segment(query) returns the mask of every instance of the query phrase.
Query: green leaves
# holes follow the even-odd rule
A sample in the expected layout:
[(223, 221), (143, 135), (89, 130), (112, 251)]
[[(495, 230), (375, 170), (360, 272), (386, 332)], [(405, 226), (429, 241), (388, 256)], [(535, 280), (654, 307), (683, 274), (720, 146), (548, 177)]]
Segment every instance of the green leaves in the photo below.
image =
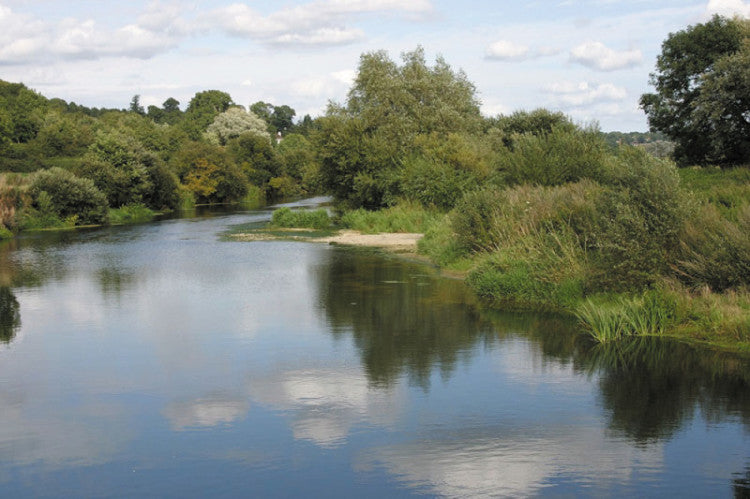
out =
[(656, 88), (656, 93), (642, 94), (640, 103), (647, 115), (651, 129), (663, 132), (677, 143), (675, 158), (682, 163), (737, 163), (750, 160), (750, 146), (747, 139), (750, 128), (750, 78), (748, 71), (748, 43), (750, 31), (750, 22), (738, 18), (730, 19), (714, 16), (711, 20), (669, 35), (662, 45), (662, 53), (657, 57), (656, 72), (651, 75), (650, 83)]

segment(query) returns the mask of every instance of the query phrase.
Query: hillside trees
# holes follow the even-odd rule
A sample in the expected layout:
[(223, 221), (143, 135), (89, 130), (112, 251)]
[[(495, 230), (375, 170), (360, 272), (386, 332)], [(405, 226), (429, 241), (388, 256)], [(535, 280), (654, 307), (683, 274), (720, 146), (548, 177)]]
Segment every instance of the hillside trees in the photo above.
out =
[(662, 132), (676, 142), (675, 157), (681, 164), (700, 163), (738, 163), (750, 160), (749, 134), (750, 130), (750, 71), (747, 63), (750, 57), (750, 22), (739, 18), (729, 19), (715, 15), (711, 20), (669, 35), (662, 45), (662, 53), (657, 57), (656, 70), (649, 79), (657, 92), (642, 95), (640, 103), (647, 115), (652, 130)]

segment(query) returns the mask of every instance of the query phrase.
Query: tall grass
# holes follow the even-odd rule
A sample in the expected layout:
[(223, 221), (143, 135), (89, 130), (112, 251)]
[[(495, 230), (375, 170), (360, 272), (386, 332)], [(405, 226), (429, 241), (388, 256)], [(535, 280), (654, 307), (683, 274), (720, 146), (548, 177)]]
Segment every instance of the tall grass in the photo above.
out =
[(377, 211), (370, 211), (361, 208), (343, 213), (340, 218), (340, 223), (343, 227), (371, 234), (395, 232), (404, 233), (424, 233), (443, 219), (444, 215), (437, 210), (424, 208), (420, 204), (411, 202), (403, 202), (394, 206)]
[(146, 222), (152, 220), (156, 214), (155, 212), (144, 205), (140, 203), (136, 203), (109, 210), (109, 223), (114, 224), (122, 224)]
[(600, 342), (615, 340), (628, 336), (645, 336), (662, 335), (674, 324), (676, 317), (676, 303), (669, 295), (656, 290), (649, 290), (640, 295), (589, 298), (579, 304), (575, 311), (575, 315), (593, 338)]
[(292, 210), (287, 207), (283, 207), (274, 211), (272, 215), (271, 225), (275, 227), (286, 228), (309, 228), (322, 230), (330, 228), (331, 221), (325, 208), (312, 211), (302, 210)]

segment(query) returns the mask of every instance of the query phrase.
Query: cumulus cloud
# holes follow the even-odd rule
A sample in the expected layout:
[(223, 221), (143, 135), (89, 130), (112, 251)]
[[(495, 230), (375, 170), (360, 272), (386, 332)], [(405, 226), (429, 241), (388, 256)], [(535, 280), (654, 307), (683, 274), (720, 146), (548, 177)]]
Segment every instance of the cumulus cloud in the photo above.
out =
[(590, 41), (577, 46), (571, 50), (570, 57), (571, 61), (578, 63), (595, 70), (604, 71), (610, 71), (632, 67), (639, 65), (643, 61), (643, 56), (640, 50), (615, 51), (609, 48), (602, 43), (597, 41)]
[(384, 426), (391, 425), (402, 402), (401, 393), (393, 390), (381, 390), (370, 387), (366, 378), (361, 372), (343, 369), (306, 369), (282, 371), (268, 377), (252, 378), (250, 389), (253, 399), (262, 404), (284, 412), (290, 419), (289, 423), (295, 439), (307, 440), (325, 448), (333, 448), (344, 444), (353, 425), (363, 422)]
[(558, 105), (565, 107), (579, 107), (589, 105), (596, 103), (618, 101), (624, 100), (628, 95), (626, 90), (611, 83), (593, 84), (586, 82), (566, 82), (562, 81), (549, 85), (545, 90), (551, 95), (554, 102)]
[(514, 43), (506, 40), (500, 40), (487, 47), (486, 54), (487, 58), (499, 60), (520, 60), (525, 59), (529, 56), (530, 50), (528, 46)]
[(202, 21), (206, 29), (219, 29), (231, 35), (256, 39), (271, 44), (336, 45), (348, 44), (364, 38), (364, 31), (347, 26), (355, 16), (365, 14), (398, 14), (414, 17), (426, 15), (433, 10), (429, 0), (419, 0), (407, 2), (392, 0), (325, 0), (282, 9), (265, 16), (245, 4), (238, 3), (216, 9), (203, 17)]
[(555, 55), (560, 52), (557, 48), (548, 46), (533, 48), (526, 45), (517, 43), (507, 40), (498, 40), (490, 45), (485, 52), (485, 57), (490, 60), (511, 61), (520, 61)]
[(705, 18), (707, 18), (715, 14), (730, 17), (736, 15), (744, 17), (750, 17), (750, 3), (746, 3), (741, 0), (710, 0), (706, 8)]
[(9, 8), (0, 5), (0, 64), (16, 64), (37, 61), (61, 59), (96, 59), (102, 57), (122, 56), (144, 59), (173, 48), (179, 39), (178, 33), (186, 33), (187, 27), (178, 19), (176, 11), (168, 9), (164, 12), (153, 10), (160, 5), (154, 3), (140, 19), (143, 24), (128, 24), (113, 30), (100, 27), (94, 20), (69, 18), (56, 23), (45, 22), (28, 15), (16, 13)]

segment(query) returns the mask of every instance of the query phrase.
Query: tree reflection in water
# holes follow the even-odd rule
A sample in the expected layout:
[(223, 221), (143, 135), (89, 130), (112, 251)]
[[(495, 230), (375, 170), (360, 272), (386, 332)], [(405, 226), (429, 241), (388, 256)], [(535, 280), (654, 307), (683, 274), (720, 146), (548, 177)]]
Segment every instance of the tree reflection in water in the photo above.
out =
[(492, 339), (492, 329), (480, 317), (478, 309), (461, 282), (428, 275), (430, 270), (422, 266), (387, 259), (373, 252), (347, 250), (335, 251), (328, 263), (319, 269), (319, 302), (331, 326), (332, 334), (339, 336), (351, 334), (360, 353), (365, 372), (371, 384), (389, 386), (405, 374), (411, 382), (426, 389), (429, 385), (433, 367), (437, 366), (444, 377), (449, 377), (460, 359), (469, 357), (478, 341)]
[(339, 251), (320, 270), (320, 304), (337, 336), (352, 335), (361, 357), (369, 381), (376, 385), (391, 385), (405, 373), (412, 382), (428, 390), (432, 369), (439, 369), (443, 377), (450, 377), (458, 361), (470, 359), (477, 346), (497, 345), (506, 338), (522, 337), (534, 344), (544, 359), (573, 367), (578, 374), (598, 377), (600, 396), (609, 418), (609, 427), (639, 445), (671, 437), (696, 415), (697, 409), (709, 422), (718, 422), (738, 416), (750, 430), (750, 362), (742, 356), (719, 352), (665, 338), (647, 337), (600, 345), (591, 342), (577, 331), (573, 321), (555, 315), (523, 314), (483, 310), (471, 297), (461, 282), (429, 275), (424, 267), (356, 251)]
[(14, 337), (21, 323), (19, 302), (9, 287), (0, 287), (0, 342), (9, 343)]

